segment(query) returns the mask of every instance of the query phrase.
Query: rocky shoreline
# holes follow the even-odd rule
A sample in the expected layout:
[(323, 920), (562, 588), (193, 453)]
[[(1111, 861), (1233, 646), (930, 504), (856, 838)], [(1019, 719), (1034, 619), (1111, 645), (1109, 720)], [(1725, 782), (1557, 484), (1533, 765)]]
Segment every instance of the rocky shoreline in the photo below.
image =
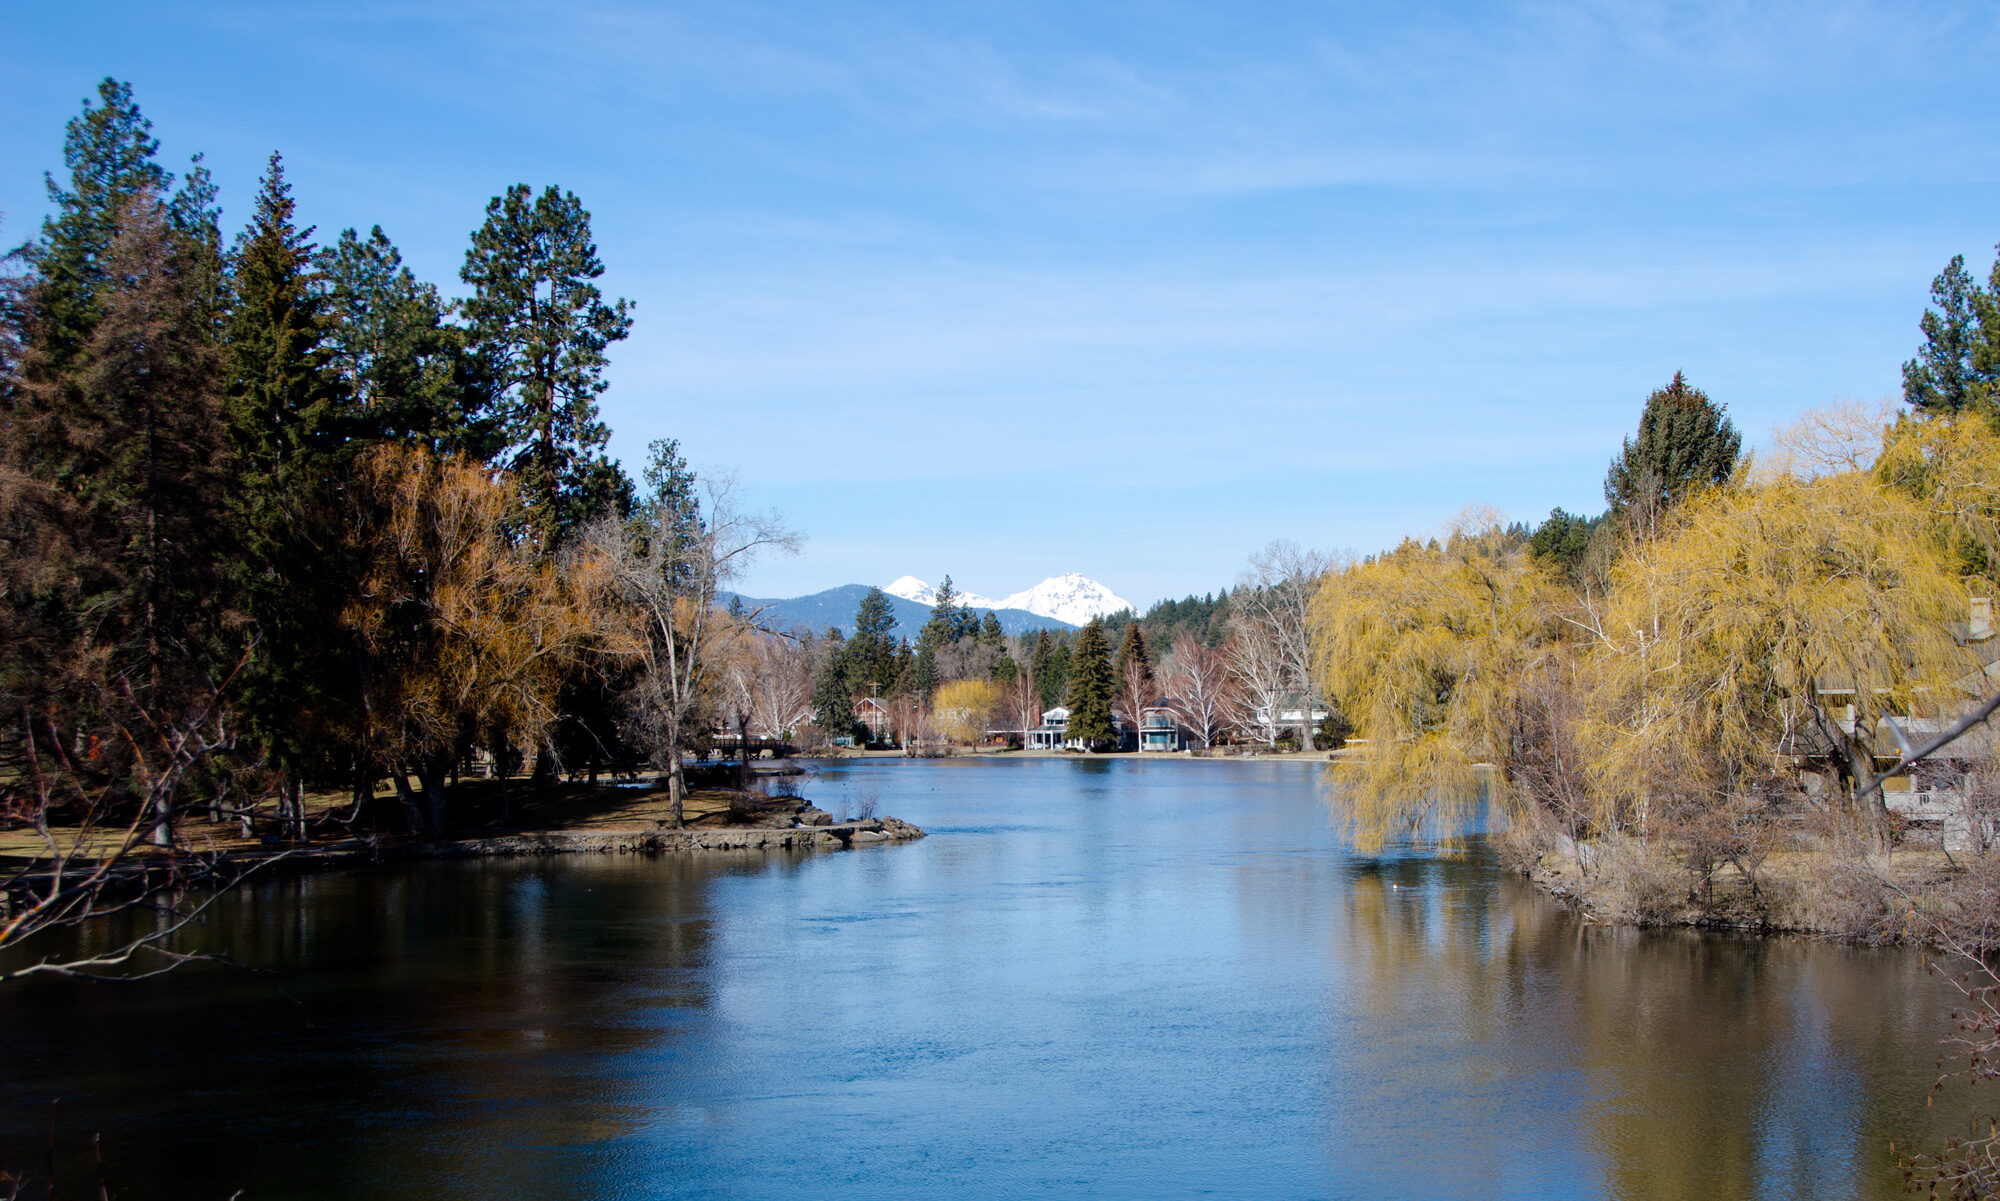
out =
[[(922, 839), (927, 832), (898, 818), (873, 816), (840, 820), (805, 801), (790, 797), (759, 802), (754, 809), (705, 814), (678, 828), (658, 820), (604, 826), (505, 830), (482, 835), (429, 840), (406, 835), (361, 835), (328, 842), (289, 846), (269, 837), (257, 844), (184, 848), (178, 855), (137, 855), (114, 869), (113, 878), (121, 882), (173, 877), (224, 885), (254, 873), (327, 871), (397, 862), (566, 855), (647, 855), (792, 852), (829, 852)], [(45, 888), (47, 876), (30, 868), (10, 879), (8, 893)], [(0, 914), (7, 912), (12, 895), (0, 896)]]
[(922, 829), (893, 817), (836, 822), (821, 811), (811, 809), (811, 814), (829, 819), (823, 823), (803, 822), (787, 826), (767, 826), (661, 829), (649, 831), (593, 831), (561, 830), (515, 833), (410, 845), (385, 854), (381, 858), (460, 858), (563, 854), (661, 854), (683, 852), (775, 850), (840, 850), (875, 844), (915, 840), (926, 836)]
[(710, 825), (719, 814), (701, 823), (672, 827), (663, 820), (612, 827), (518, 830), (432, 841), (364, 839), (277, 853), (309, 865), (335, 866), (353, 862), (487, 858), (582, 854), (627, 854), (656, 855), (686, 853), (790, 851), (837, 851), (878, 844), (912, 841), (927, 836), (921, 828), (894, 817), (868, 817), (840, 820), (802, 799), (780, 798), (759, 802), (752, 811), (736, 811), (736, 820)]

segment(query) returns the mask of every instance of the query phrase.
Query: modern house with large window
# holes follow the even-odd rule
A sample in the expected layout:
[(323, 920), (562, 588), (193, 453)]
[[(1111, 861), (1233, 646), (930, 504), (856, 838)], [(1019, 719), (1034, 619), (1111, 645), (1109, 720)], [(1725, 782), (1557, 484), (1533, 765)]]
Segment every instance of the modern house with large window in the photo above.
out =
[(1164, 706), (1149, 706), (1142, 711), (1138, 732), (1138, 749), (1141, 753), (1154, 752), (1176, 752), (1185, 748), (1186, 740), (1182, 726), (1174, 711)]

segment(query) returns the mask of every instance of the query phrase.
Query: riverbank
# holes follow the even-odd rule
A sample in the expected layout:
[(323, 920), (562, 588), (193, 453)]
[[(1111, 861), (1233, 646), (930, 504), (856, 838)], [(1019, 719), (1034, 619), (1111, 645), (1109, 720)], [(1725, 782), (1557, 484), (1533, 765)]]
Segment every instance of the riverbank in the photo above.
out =
[(1141, 753), (1134, 751), (1097, 752), (1070, 750), (953, 747), (941, 753), (913, 754), (901, 749), (881, 750), (860, 750), (844, 748), (826, 751), (810, 757), (832, 761), (853, 760), (949, 758), (972, 758), (997, 760), (1076, 759), (1131, 760), (1149, 762), (1262, 762), (1275, 761), (1325, 763), (1341, 759), (1343, 751), (1236, 751), (1232, 747), (1227, 754), (1220, 749)]
[[(831, 851), (921, 839), (926, 831), (893, 816), (831, 814), (794, 795), (722, 788), (695, 788), (684, 797), (682, 825), (671, 825), (667, 788), (656, 779), (589, 785), (567, 783), (536, 790), (519, 780), (510, 782), (511, 801), (494, 781), (469, 781), (459, 785), (458, 810), (467, 817), (445, 837), (430, 839), (394, 830), (371, 830), (341, 816), (352, 805), (336, 794), (309, 795), (306, 800), (308, 839), (297, 843), (272, 832), (263, 818), (246, 834), (238, 822), (190, 816), (177, 825), (178, 845), (170, 851), (146, 846), (125, 853), (121, 869), (135, 873), (162, 870), (191, 857), (226, 877), (253, 870), (307, 870), (392, 861), (579, 854), (649, 854), (786, 851)], [(0, 874), (21, 883), (47, 875), (48, 846), (34, 830), (0, 830)], [(106, 831), (94, 840), (110, 851), (123, 831)], [(761, 771), (766, 777), (795, 774), (794, 768)], [(84, 861), (98, 852), (86, 844)], [(376, 798), (385, 809), (391, 798)]]
[(1882, 856), (1828, 849), (1777, 851), (1747, 864), (1723, 861), (1704, 865), (1681, 850), (1622, 840), (1570, 849), (1502, 846), (1512, 866), (1542, 890), (1595, 924), (1646, 927), (1691, 927), (1773, 934), (1793, 934), (1868, 945), (1930, 945), (1948, 941), (1968, 950), (2000, 948), (2000, 857), (1903, 848)]

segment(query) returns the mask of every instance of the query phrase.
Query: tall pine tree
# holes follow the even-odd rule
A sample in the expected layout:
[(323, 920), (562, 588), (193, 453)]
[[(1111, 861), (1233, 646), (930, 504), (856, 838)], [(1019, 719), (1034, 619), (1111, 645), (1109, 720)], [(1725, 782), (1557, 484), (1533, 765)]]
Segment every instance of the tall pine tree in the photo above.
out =
[(1989, 406), (2000, 401), (2000, 257), (1991, 272), (1991, 290), (1982, 289), (1967, 270), (1963, 256), (1955, 256), (1931, 286), (1932, 307), (1927, 309), (1919, 325), (1926, 340), (1917, 357), (1903, 365), (1904, 399), (1913, 409), (1930, 414), (1951, 414), (1976, 406)]
[(598, 418), (597, 399), (605, 389), (606, 348), (629, 335), (631, 302), (621, 299), (606, 305), (595, 281), (605, 272), (591, 237), (589, 215), (575, 195), (551, 185), (537, 198), (527, 184), (517, 184), (488, 204), (486, 222), (475, 233), (460, 276), (474, 291), (461, 307), (468, 328), (494, 382), (510, 468), (520, 481), (530, 521), (550, 548), (592, 517), (630, 508), (631, 483), (603, 453), (609, 432)]
[(447, 322), (448, 308), (435, 286), (417, 279), (378, 225), (363, 239), (351, 228), (317, 256), (316, 268), (330, 323), (324, 345), (354, 404), (349, 433), (364, 440), (391, 440), (425, 446), (435, 453), (466, 453), (484, 460), (499, 450), (497, 425), (490, 413), (490, 386), (463, 330)]
[(349, 658), (333, 653), (347, 582), (355, 573), (328, 559), (341, 540), (330, 522), (344, 508), (346, 393), (324, 345), (330, 326), (315, 275), (311, 230), (300, 230), (279, 154), (272, 154), (252, 214), (235, 250), (234, 301), (227, 327), (226, 402), (237, 481), (236, 529), (241, 542), (241, 588), (258, 635), (257, 651), (245, 679), (245, 707), (253, 732), (286, 771), (282, 798), (289, 821), (298, 821), (297, 796), (313, 729), (329, 715), (345, 682)]
[(1081, 630), (1071, 651), (1065, 706), (1070, 710), (1068, 738), (1083, 740), (1090, 749), (1100, 749), (1116, 740), (1112, 711), (1116, 687), (1109, 648), (1100, 618), (1093, 618)]
[[(234, 653), (222, 566), (227, 561), (223, 501), (226, 452), (219, 409), (217, 352), (202, 314), (200, 268), (189, 261), (162, 202), (144, 187), (125, 199), (98, 264), (103, 279), (92, 295), (93, 321), (82, 343), (30, 346), (20, 401), (0, 423), (0, 452), (9, 470), (4, 557), (12, 631), (0, 655), (0, 689), (56, 722), (71, 745), (90, 746), (97, 770), (114, 772), (126, 743), (115, 730), (178, 722), (210, 700)], [(154, 842), (172, 843), (172, 797), (152, 817)]]
[(164, 196), (172, 177), (155, 161), (159, 143), (151, 136), (151, 122), (142, 116), (127, 83), (107, 78), (98, 85), (99, 105), (85, 102), (82, 114), (68, 122), (62, 158), (71, 175), (66, 187), (45, 176), (45, 186), (54, 212), (44, 220), (41, 239), (25, 250), (37, 282), (29, 299), (29, 322), (36, 347), (35, 366), (48, 379), (63, 371), (82, 349), (103, 312), (105, 288), (110, 274), (109, 255), (122, 211), (138, 195)]
[(1038, 630), (1030, 659), (1030, 671), (1044, 709), (1054, 707), (1062, 700), (1068, 685), (1068, 648), (1046, 629)]
[(1150, 655), (1138, 623), (1135, 621), (1127, 624), (1113, 667), (1113, 677), (1119, 687), (1123, 686), (1129, 665), (1135, 662), (1139, 665), (1144, 680), (1150, 684), (1153, 677)]

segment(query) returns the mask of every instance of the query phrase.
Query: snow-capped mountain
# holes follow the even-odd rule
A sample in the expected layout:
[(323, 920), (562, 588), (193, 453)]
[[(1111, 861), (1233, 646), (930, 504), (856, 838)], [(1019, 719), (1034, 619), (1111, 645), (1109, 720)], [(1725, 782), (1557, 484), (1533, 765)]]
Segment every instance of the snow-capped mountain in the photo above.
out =
[[(917, 577), (907, 575), (884, 587), (883, 591), (891, 595), (914, 601), (921, 604), (935, 606), (937, 589)], [(976, 594), (960, 591), (957, 595), (957, 603), (966, 608), (993, 609), (1009, 607), (1002, 603)]]
[(1107, 615), (1133, 607), (1129, 602), (1113, 593), (1104, 585), (1078, 573), (1072, 572), (1049, 578), (1029, 589), (1011, 595), (1000, 601), (998, 607), (1020, 609), (1075, 625), (1082, 625), (1093, 617)]
[[(960, 593), (958, 600), (964, 607), (976, 609), (1015, 609), (1079, 626), (1094, 616), (1106, 615), (1132, 607), (1129, 602), (1113, 593), (1104, 584), (1073, 572), (1049, 578), (1028, 589), (997, 600), (970, 593)], [(905, 575), (883, 589), (887, 593), (922, 604), (935, 605), (936, 590), (918, 577)]]

